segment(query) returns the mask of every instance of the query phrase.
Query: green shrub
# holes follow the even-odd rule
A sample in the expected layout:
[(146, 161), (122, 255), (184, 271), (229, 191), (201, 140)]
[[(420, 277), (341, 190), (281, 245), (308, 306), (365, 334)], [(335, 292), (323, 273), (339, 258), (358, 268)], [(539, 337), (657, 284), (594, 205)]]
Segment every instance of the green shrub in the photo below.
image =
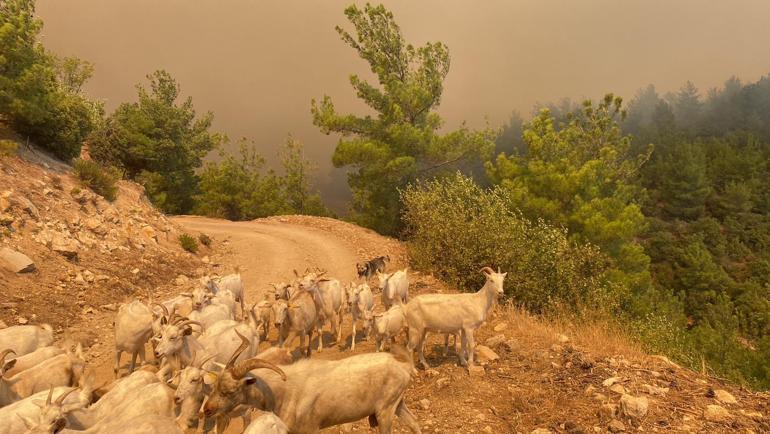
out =
[(505, 285), (506, 294), (533, 311), (540, 312), (559, 307), (568, 307), (578, 312), (587, 309), (593, 310), (597, 307), (609, 311), (614, 310), (621, 298), (615, 289), (604, 281), (607, 258), (593, 246), (578, 246), (568, 240), (566, 231), (548, 226), (541, 221), (530, 222), (511, 206), (512, 200), (504, 189), (484, 190), (469, 178), (458, 174), (448, 178), (410, 186), (401, 195), (404, 206), (403, 216), (410, 254), (416, 266), (434, 272), (463, 289), (475, 291), (483, 284), (483, 276), (477, 271), (484, 266), (498, 267), (509, 273)]
[(203, 233), (201, 233), (198, 238), (201, 244), (202, 244), (207, 247), (210, 247), (212, 240), (207, 234)]
[(18, 145), (15, 141), (9, 140), (0, 140), (0, 156), (13, 156), (18, 154)]
[(78, 187), (73, 187), (70, 192), (70, 194), (74, 196), (75, 195), (79, 194), (81, 191), (82, 190)]
[(81, 183), (106, 199), (110, 201), (115, 200), (117, 192), (116, 182), (120, 179), (120, 174), (116, 169), (103, 167), (94, 161), (77, 159), (73, 164), (76, 176), (80, 179)]
[(194, 253), (198, 253), (198, 244), (195, 238), (187, 233), (184, 233), (179, 236), (179, 242), (183, 249), (189, 252)]

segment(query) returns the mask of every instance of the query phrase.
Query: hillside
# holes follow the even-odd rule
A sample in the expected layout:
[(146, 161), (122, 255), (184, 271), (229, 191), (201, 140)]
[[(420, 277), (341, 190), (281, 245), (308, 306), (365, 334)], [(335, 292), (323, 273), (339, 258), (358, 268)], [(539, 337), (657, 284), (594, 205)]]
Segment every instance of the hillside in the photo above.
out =
[[(167, 218), (153, 209), (143, 197), (140, 186), (121, 181), (118, 199), (111, 204), (85, 190), (72, 194), (77, 184), (68, 167), (25, 152), (25, 158), (0, 158), (0, 213), (3, 223), (0, 246), (25, 254), (35, 263), (35, 271), (16, 274), (4, 268), (0, 273), (0, 317), (6, 324), (51, 322), (62, 340), (68, 337), (84, 341), (90, 368), (102, 382), (110, 379), (113, 356), (111, 325), (116, 305), (135, 296), (146, 300), (149, 293), (159, 298), (190, 289), (198, 276), (211, 273), (225, 274), (238, 266), (246, 284), (248, 302), (254, 303), (271, 282), (291, 279), (293, 270), (319, 266), (346, 283), (354, 279), (355, 262), (382, 254), (391, 255), (390, 269), (408, 266), (405, 246), (398, 241), (338, 220), (298, 216), (275, 217), (247, 222), (232, 222), (194, 217)], [(561, 324), (536, 317), (509, 305), (500, 305), (476, 336), (484, 367), (471, 373), (457, 365), (454, 355), (441, 356), (442, 336), (431, 335), (426, 353), (433, 369), (418, 372), (406, 399), (426, 433), (527, 433), (634, 432), (770, 432), (768, 397), (676, 366), (663, 357), (647, 355), (604, 324)], [(182, 232), (210, 234), (215, 242), (196, 256), (180, 250), (176, 237)], [(412, 272), (411, 294), (453, 291), (429, 275)], [(335, 359), (349, 355), (350, 316), (344, 323), (344, 344), (332, 344), (329, 332), (324, 336), (330, 347), (312, 357)], [(370, 432), (365, 420), (351, 426), (326, 430), (330, 432)], [(355, 353), (374, 351), (372, 341), (358, 343)], [(228, 432), (239, 432), (237, 421)]]

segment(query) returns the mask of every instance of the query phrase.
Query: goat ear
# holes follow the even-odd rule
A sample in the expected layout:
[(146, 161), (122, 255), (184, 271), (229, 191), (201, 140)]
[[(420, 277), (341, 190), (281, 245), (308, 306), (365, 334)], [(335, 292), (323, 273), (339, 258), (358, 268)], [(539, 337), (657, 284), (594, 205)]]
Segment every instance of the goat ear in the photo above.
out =
[(5, 363), (5, 364), (3, 367), (3, 373), (13, 368), (15, 365), (17, 361), (17, 359), (13, 359), (9, 361)]
[(191, 335), (192, 333), (192, 328), (188, 326), (183, 329), (183, 335)]
[(203, 377), (204, 383), (208, 385), (214, 384), (217, 380), (218, 378), (217, 374), (216, 374), (212, 372), (206, 372)]
[(242, 379), (242, 383), (245, 385), (251, 385), (255, 383), (256, 383), (257, 379), (256, 377), (246, 377)]

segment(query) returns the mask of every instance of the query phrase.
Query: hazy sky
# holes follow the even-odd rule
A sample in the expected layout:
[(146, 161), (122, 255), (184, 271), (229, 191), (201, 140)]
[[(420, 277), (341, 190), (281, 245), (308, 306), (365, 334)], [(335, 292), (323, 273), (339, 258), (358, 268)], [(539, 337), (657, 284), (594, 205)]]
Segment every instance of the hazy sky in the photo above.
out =
[[(513, 109), (528, 114), (534, 103), (599, 96), (611, 91), (629, 98), (642, 86), (653, 82), (661, 92), (673, 90), (689, 79), (703, 90), (719, 85), (732, 74), (751, 81), (770, 71), (770, 1), (641, 0), (417, 1), (387, 1), (408, 42), (441, 41), (448, 45), (452, 61), (440, 110), (450, 128), (465, 120), (472, 126), (481, 126), (487, 118), (494, 126), (503, 123)], [(333, 26), (347, 24), (342, 10), (351, 1), (229, 0), (38, 0), (38, 12), (44, 20), (44, 44), (61, 55), (75, 55), (95, 63), (95, 75), (86, 88), (92, 96), (105, 100), (109, 111), (122, 101), (135, 99), (135, 85), (154, 69), (167, 69), (181, 83), (184, 93), (193, 97), (197, 110), (215, 112), (215, 127), (235, 139), (245, 136), (253, 139), (261, 152), (271, 159), (289, 132), (301, 140), (320, 168), (319, 183), (327, 198), (339, 198), (334, 189), (345, 188), (344, 174), (331, 168), (330, 157), (338, 137), (321, 135), (310, 121), (310, 99), (330, 94), (339, 108), (363, 112), (348, 83), (348, 74), (365, 72), (368, 66), (338, 38)]]

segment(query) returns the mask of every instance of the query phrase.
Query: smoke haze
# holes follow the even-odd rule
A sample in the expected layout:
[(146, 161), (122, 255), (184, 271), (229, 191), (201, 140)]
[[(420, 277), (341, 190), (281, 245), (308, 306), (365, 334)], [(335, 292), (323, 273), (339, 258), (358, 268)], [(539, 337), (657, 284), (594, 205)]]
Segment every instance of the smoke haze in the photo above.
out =
[[(386, 1), (408, 41), (418, 46), (427, 41), (442, 41), (449, 46), (452, 62), (440, 110), (449, 129), (466, 120), (472, 126), (501, 125), (514, 109), (527, 116), (535, 103), (569, 98), (596, 97), (611, 91), (630, 99), (638, 88), (653, 82), (661, 92), (674, 90), (690, 79), (702, 90), (717, 86), (733, 74), (750, 81), (770, 71), (770, 1), (754, 0), (722, 2), (650, 0), (626, 1), (607, 0), (515, 1)], [(243, 136), (253, 139), (259, 151), (270, 160), (290, 132), (305, 144), (308, 155), (319, 167), (318, 184), (330, 205), (340, 211), (348, 194), (343, 172), (332, 168), (330, 159), (337, 137), (321, 135), (311, 122), (310, 99), (330, 95), (340, 110), (364, 112), (366, 108), (356, 100), (347, 79), (351, 73), (367, 74), (367, 65), (336, 35), (334, 25), (350, 28), (342, 11), (351, 1), (159, 0), (38, 0), (38, 12), (45, 22), (43, 43), (57, 54), (77, 56), (95, 63), (95, 75), (86, 87), (91, 96), (105, 100), (108, 112), (124, 101), (136, 99), (135, 85), (154, 69), (166, 69), (181, 83), (184, 94), (192, 96), (197, 110), (215, 112), (215, 128), (234, 140)]]

